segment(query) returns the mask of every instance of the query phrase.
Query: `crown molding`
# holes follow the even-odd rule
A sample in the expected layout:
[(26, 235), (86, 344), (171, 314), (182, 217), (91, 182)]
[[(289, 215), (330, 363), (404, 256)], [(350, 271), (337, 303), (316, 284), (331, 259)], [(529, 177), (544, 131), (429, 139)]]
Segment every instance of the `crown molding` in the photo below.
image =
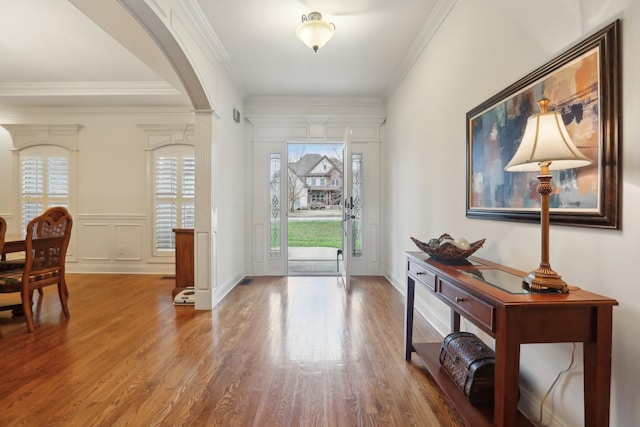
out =
[(83, 126), (78, 124), (52, 125), (24, 124), (1, 124), (12, 136), (14, 149), (20, 150), (28, 147), (40, 145), (56, 145), (73, 151), (77, 151), (77, 136)]
[(175, 96), (183, 94), (168, 83), (164, 82), (16, 82), (9, 83), (0, 83), (0, 96), (118, 96), (133, 96), (137, 95), (156, 96)]
[(451, 11), (458, 0), (440, 0), (436, 5), (421, 29), (418, 35), (391, 79), (389, 84), (384, 92), (384, 98), (387, 100), (400, 85), (410, 70), (416, 62)]
[(245, 100), (244, 111), (245, 118), (254, 119), (261, 117), (272, 117), (322, 116), (335, 117), (386, 117), (386, 106), (381, 98), (373, 97), (337, 97), (273, 96), (253, 96)]
[(35, 120), (49, 120), (56, 118), (74, 116), (87, 116), (94, 115), (98, 116), (113, 115), (142, 115), (165, 116), (183, 116), (185, 120), (192, 121), (195, 116), (193, 108), (189, 107), (49, 107), (45, 108), (39, 107), (5, 108), (0, 105), (0, 121), (7, 123), (20, 123), (26, 120), (30, 121)]
[(211, 60), (218, 65), (225, 76), (233, 87), (237, 90), (241, 97), (246, 97), (246, 90), (243, 84), (238, 78), (239, 74), (233, 66), (230, 58), (226, 50), (198, 4), (196, 0), (178, 0), (177, 3), (180, 7), (182, 13), (188, 20), (196, 34), (206, 48), (205, 51)]

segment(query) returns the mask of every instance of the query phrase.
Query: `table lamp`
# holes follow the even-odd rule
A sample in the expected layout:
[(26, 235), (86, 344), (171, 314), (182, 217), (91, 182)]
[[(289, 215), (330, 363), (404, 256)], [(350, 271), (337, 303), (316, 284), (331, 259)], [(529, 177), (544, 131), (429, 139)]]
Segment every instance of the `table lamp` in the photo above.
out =
[(549, 261), (549, 196), (553, 188), (549, 171), (574, 168), (588, 165), (592, 162), (580, 152), (572, 141), (569, 135), (559, 112), (552, 111), (548, 112), (549, 99), (543, 98), (538, 103), (541, 112), (530, 116), (527, 121), (522, 140), (514, 156), (505, 167), (505, 171), (516, 172), (539, 171), (537, 190), (541, 199), (541, 261), (539, 267), (523, 279), (523, 286), (533, 292), (554, 292), (569, 293), (569, 287), (551, 267)]

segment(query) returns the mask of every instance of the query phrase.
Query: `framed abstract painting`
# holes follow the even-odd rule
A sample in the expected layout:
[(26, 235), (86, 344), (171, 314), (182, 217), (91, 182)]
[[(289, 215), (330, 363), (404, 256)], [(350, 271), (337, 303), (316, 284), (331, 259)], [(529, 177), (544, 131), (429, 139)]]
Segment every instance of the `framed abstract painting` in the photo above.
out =
[(551, 100), (551, 107), (560, 112), (573, 142), (592, 162), (590, 166), (553, 172), (554, 191), (550, 196), (550, 221), (556, 224), (620, 229), (620, 179), (619, 156), (620, 98), (619, 21), (615, 21), (467, 113), (467, 218), (533, 222), (540, 222), (540, 200), (537, 191), (537, 172), (521, 173), (506, 172), (504, 168), (518, 148), (528, 116), (538, 112), (537, 101), (544, 97)]

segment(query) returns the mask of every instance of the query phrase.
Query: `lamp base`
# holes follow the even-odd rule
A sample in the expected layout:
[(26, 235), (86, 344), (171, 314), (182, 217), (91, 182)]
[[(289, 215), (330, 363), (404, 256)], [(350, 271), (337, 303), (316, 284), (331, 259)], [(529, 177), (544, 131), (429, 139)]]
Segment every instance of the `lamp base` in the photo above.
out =
[(539, 268), (529, 273), (527, 277), (523, 278), (523, 287), (532, 292), (546, 292), (569, 293), (569, 287), (556, 272), (552, 270), (550, 266), (541, 264)]

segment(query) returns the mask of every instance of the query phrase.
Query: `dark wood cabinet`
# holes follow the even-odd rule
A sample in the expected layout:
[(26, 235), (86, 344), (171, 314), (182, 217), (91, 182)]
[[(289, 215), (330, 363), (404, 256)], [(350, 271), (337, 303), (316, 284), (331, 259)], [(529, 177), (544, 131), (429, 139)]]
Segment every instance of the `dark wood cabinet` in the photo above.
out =
[(176, 229), (171, 230), (175, 233), (175, 266), (176, 284), (172, 294), (174, 296), (187, 287), (194, 286), (194, 229)]
[[(405, 315), (405, 359), (410, 362), (412, 352), (416, 352), (423, 361), (428, 372), (468, 426), (508, 426), (531, 425), (517, 410), (519, 390), (520, 345), (526, 343), (582, 342), (584, 362), (584, 404), (585, 426), (609, 426), (612, 334), (612, 308), (618, 304), (616, 300), (578, 289), (567, 294), (549, 293), (530, 293), (522, 288), (522, 279), (527, 273), (472, 256), (465, 265), (448, 265), (431, 258), (421, 252), (411, 252), (407, 254), (407, 281)], [(417, 283), (450, 307), (452, 331), (460, 330), (460, 316), (464, 317), (495, 339), (495, 390), (493, 407), (473, 407), (440, 367), (439, 359), (440, 343), (413, 343), (413, 324), (415, 289)]]

